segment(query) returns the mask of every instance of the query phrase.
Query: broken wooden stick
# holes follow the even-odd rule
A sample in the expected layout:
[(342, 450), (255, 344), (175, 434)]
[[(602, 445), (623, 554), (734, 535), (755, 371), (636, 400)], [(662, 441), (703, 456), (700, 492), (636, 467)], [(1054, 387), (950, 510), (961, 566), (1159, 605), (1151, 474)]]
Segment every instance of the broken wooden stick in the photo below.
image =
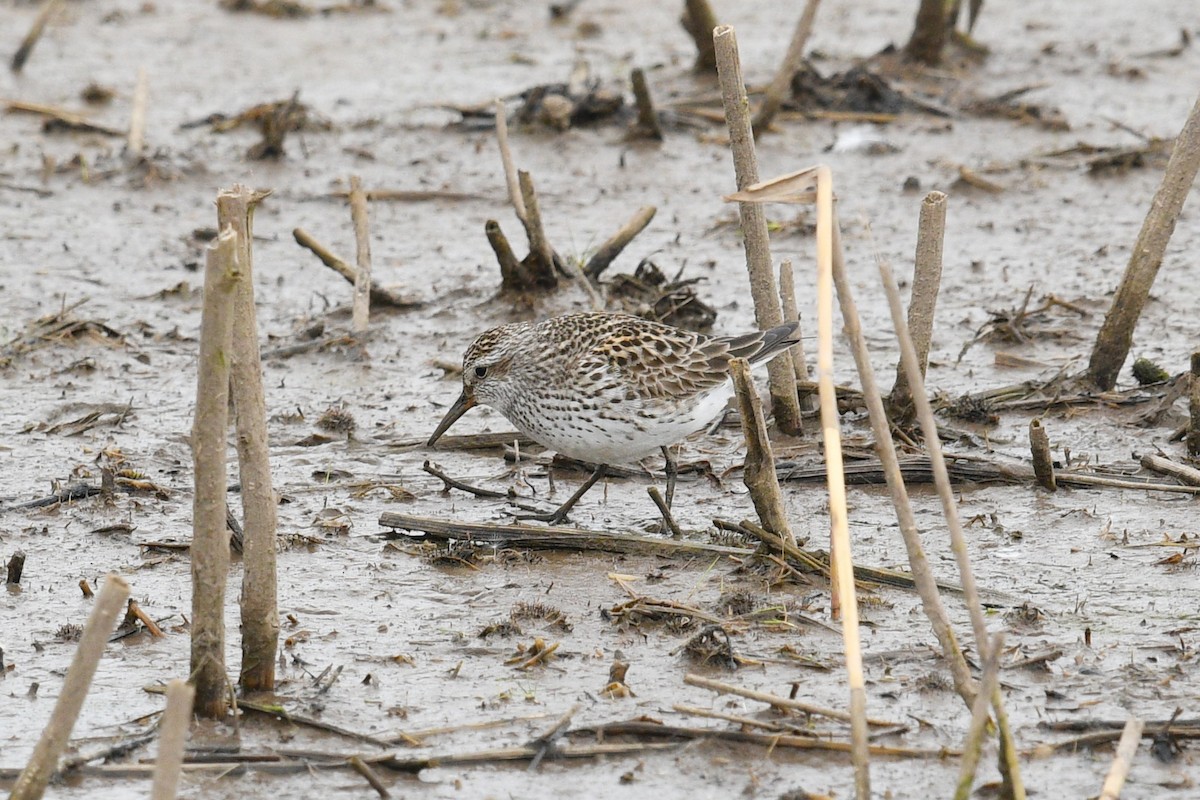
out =
[(1200, 352), (1196, 352), (1191, 355), (1189, 381), (1189, 424), (1186, 439), (1188, 453), (1192, 458), (1200, 457)]
[(85, 625), (50, 718), (26, 766), (17, 779), (10, 795), (10, 800), (39, 800), (43, 795), (76, 722), (117, 617), (130, 594), (130, 585), (120, 576), (111, 572), (105, 580), (98, 597)]
[[(942, 273), (944, 236), (947, 206), (945, 193), (933, 191), (926, 196), (921, 205), (912, 287), (907, 317), (922, 376), (926, 374), (934, 322), (934, 317)], [(911, 424), (915, 413), (903, 364), (898, 362), (896, 378), (887, 403), (900, 424)]]
[(748, 489), (756, 511), (764, 527), (794, 545), (796, 541), (787, 519), (775, 465), (773, 451), (768, 435), (761, 401), (754, 386), (749, 363), (744, 359), (736, 358), (731, 360), (729, 369), (733, 379), (747, 452), (744, 464), (743, 481)]
[(356, 244), (356, 257), (357, 269), (355, 273), (352, 320), (352, 328), (356, 334), (364, 334), (369, 326), (371, 275), (371, 260), (367, 200), (359, 176), (351, 175), (349, 183), (349, 200)]
[(139, 67), (133, 97), (129, 129), (126, 147), (126, 154), (129, 159), (135, 162), (141, 158), (143, 154), (145, 138), (146, 113), (148, 104), (148, 82), (147, 73), (145, 67)]
[(63, 4), (63, 0), (46, 0), (26, 35), (22, 40), (10, 63), (10, 68), (13, 73), (20, 73), (44, 31), (45, 27), (53, 16)]
[(1046, 429), (1038, 418), (1033, 418), (1029, 424), (1029, 437), (1032, 462), (1036, 480), (1043, 488), (1053, 492), (1057, 489), (1050, 443)]
[(637, 111), (637, 116), (631, 130), (633, 136), (652, 139), (656, 141), (663, 141), (664, 135), (649, 91), (644, 72), (641, 68), (634, 68), (631, 72), (631, 84)]
[[(712, 32), (724, 108), (735, 172), (737, 189), (742, 190), (759, 182), (757, 159), (751, 128), (746, 91), (739, 57), (735, 30), (724, 24)], [(739, 202), (739, 211), (751, 291), (758, 326), (765, 330), (782, 325), (783, 318), (771, 255), (765, 208), (759, 203)], [(796, 375), (791, 359), (784, 354), (773, 359), (768, 364), (770, 380), (771, 410), (780, 429), (789, 435), (802, 431), (800, 407), (795, 385)]]
[(757, 139), (768, 130), (785, 99), (791, 94), (792, 80), (803, 63), (804, 49), (811, 34), (818, 6), (820, 0), (807, 0), (797, 24), (785, 55), (765, 93), (763, 101), (754, 117), (752, 124), (753, 136)]
[(615, 233), (597, 248), (596, 252), (590, 257), (583, 270), (588, 279), (595, 280), (601, 275), (635, 237), (650, 224), (656, 213), (656, 206), (647, 206), (640, 209)]
[(1125, 781), (1131, 768), (1134, 756), (1139, 746), (1144, 726), (1144, 722), (1136, 717), (1131, 716), (1127, 721), (1118, 744), (1113, 762), (1103, 784), (1098, 800), (1118, 800)]
[(161, 723), (151, 796), (152, 800), (175, 800), (190, 726), (193, 701), (195, 692), (194, 687), (182, 679), (173, 679), (166, 686), (166, 706)]
[(718, 22), (708, 0), (685, 0), (685, 9), (680, 22), (692, 38), (697, 50), (697, 57), (693, 69), (698, 72), (709, 72), (717, 68), (717, 63), (713, 38), (714, 29), (718, 26)]
[(201, 716), (223, 720), (228, 709), (224, 616), (230, 545), (227, 530), (227, 435), (235, 287), (246, 278), (239, 270), (237, 233), (229, 226), (207, 247), (204, 298), (201, 324), (196, 403), (191, 440), (194, 467), (193, 532), (191, 549), (192, 605), (190, 676), (196, 688), (196, 709)]
[(1200, 170), (1200, 98), (1198, 98), (1175, 143), (1161, 183), (1155, 195), (1133, 248), (1125, 271), (1094, 345), (1088, 366), (1088, 376), (1097, 387), (1106, 391), (1113, 388), (1132, 344), (1134, 330), (1162, 262), (1169, 241), (1189, 192)]
[[(301, 246), (311, 251), (326, 265), (352, 284), (356, 283), (358, 273), (356, 268), (335, 254), (306, 231), (297, 227), (293, 232), (294, 239)], [(370, 302), (372, 306), (410, 309), (422, 305), (419, 301), (406, 299), (372, 280), (370, 287)]]
[(231, 225), (237, 234), (239, 268), (243, 276), (234, 293), (235, 316), (233, 329), (231, 383), (234, 402), (237, 445), (245, 533), (243, 551), (244, 578), (241, 598), (242, 658), (240, 681), (243, 691), (268, 691), (274, 688), (279, 626), (276, 592), (276, 498), (272, 483), (266, 425), (266, 412), (254, 295), (251, 247), (253, 208), (270, 193), (260, 192), (238, 184), (217, 194), (218, 229)]

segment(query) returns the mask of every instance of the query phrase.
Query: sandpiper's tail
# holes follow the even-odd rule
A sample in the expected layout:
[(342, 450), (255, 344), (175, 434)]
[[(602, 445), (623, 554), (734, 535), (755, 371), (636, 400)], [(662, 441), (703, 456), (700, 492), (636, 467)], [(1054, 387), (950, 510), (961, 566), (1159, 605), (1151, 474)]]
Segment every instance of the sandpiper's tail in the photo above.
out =
[(729, 337), (722, 337), (717, 340), (727, 346), (730, 357), (747, 359), (753, 365), (765, 362), (780, 352), (800, 341), (798, 333), (799, 322), (792, 322), (764, 331), (758, 331), (748, 334)]

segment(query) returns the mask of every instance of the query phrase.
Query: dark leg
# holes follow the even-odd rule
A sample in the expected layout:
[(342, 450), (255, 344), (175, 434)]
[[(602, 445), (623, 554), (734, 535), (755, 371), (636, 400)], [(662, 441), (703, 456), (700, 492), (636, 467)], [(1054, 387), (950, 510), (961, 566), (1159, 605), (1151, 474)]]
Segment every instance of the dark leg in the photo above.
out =
[(661, 450), (665, 460), (665, 474), (667, 479), (665, 501), (668, 508), (672, 505), (676, 485), (677, 473), (677, 464), (670, 452), (669, 447), (663, 446)]
[(541, 514), (516, 515), (516, 519), (543, 521), (555, 525), (560, 524), (566, 520), (571, 509), (604, 475), (606, 471), (606, 465), (601, 464), (596, 466), (595, 470), (592, 474), (568, 500), (554, 512)]

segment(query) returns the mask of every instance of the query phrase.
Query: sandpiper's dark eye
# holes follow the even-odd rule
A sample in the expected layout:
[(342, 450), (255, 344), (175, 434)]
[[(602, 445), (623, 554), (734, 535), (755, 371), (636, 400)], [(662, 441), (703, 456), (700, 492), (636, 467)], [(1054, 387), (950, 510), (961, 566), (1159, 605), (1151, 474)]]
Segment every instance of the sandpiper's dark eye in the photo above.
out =
[(477, 366), (474, 370), (475, 375), (480, 378), (485, 377), (487, 372), (487, 366)]

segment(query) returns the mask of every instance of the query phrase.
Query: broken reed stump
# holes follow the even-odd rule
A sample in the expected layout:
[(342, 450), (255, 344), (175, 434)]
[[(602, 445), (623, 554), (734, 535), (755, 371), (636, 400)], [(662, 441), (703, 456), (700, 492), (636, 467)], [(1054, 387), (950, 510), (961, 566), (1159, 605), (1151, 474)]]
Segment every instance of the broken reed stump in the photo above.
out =
[(63, 4), (63, 0), (46, 0), (43, 5), (26, 35), (22, 40), (10, 63), (10, 68), (13, 73), (20, 73), (44, 31), (49, 21)]
[(253, 208), (270, 192), (257, 192), (236, 184), (232, 189), (220, 191), (217, 202), (218, 230), (231, 225), (238, 235), (238, 262), (242, 277), (235, 292), (235, 313), (232, 348), (231, 388), (233, 396), (245, 534), (243, 555), (244, 573), (241, 599), (242, 655), (240, 682), (243, 692), (271, 691), (275, 683), (275, 662), (279, 630), (277, 603), (276, 548), (276, 499), (271, 477), (266, 430), (266, 414), (253, 287), (253, 273), (251, 252)]
[(248, 278), (239, 271), (237, 233), (227, 226), (207, 248), (204, 299), (201, 324), (196, 403), (191, 439), (194, 466), (193, 537), (191, 546), (192, 608), (190, 677), (196, 687), (197, 713), (208, 718), (225, 719), (229, 695), (225, 658), (224, 608), (230, 549), (227, 531), (227, 458), (228, 402), (235, 294), (238, 284)]
[(10, 558), (6, 566), (6, 584), (9, 586), (19, 586), (21, 580), (26, 559), (26, 554), (22, 551), (17, 550)]
[(599, 246), (583, 268), (584, 275), (590, 280), (595, 281), (611, 264), (637, 235), (649, 225), (656, 213), (656, 206), (647, 206), (640, 209), (611, 237)]
[(1029, 436), (1031, 451), (1032, 463), (1036, 479), (1039, 485), (1052, 492), (1057, 489), (1050, 443), (1047, 432), (1039, 419), (1035, 418), (1029, 422)]
[(917, 62), (927, 66), (935, 66), (940, 64), (945, 44), (950, 31), (947, 23), (948, 5), (944, 0), (919, 0), (919, 7), (916, 15), (913, 32), (904, 48), (904, 55), (907, 60)]
[(356, 261), (357, 267), (354, 284), (352, 327), (355, 334), (365, 334), (369, 326), (371, 275), (371, 259), (369, 237), (369, 221), (366, 195), (362, 188), (361, 179), (356, 175), (351, 175), (349, 183), (349, 201), (356, 244)]
[(166, 685), (166, 706), (161, 722), (151, 796), (152, 800), (175, 800), (188, 736), (195, 689), (183, 679), (173, 679)]
[(786, 53), (779, 67), (767, 88), (762, 102), (752, 121), (752, 132), (756, 140), (769, 129), (783, 102), (791, 95), (792, 79), (802, 67), (805, 47), (811, 34), (820, 0), (807, 0), (804, 8), (795, 28)]
[(1163, 256), (1187, 197), (1200, 169), (1200, 98), (1198, 98), (1176, 140), (1161, 183), (1154, 197), (1134, 246), (1127, 266), (1092, 350), (1088, 370), (1089, 379), (1103, 391), (1112, 390), (1132, 344), (1134, 330), (1162, 262)]
[[(735, 171), (737, 190), (743, 190), (759, 182), (758, 168), (750, 122), (748, 101), (739, 57), (735, 30), (730, 26), (718, 26), (713, 32), (719, 79)], [(781, 325), (783, 318), (771, 255), (765, 208), (759, 203), (739, 202), (739, 213), (757, 325), (764, 330)], [(778, 426), (783, 432), (794, 435), (802, 431), (801, 415), (796, 387), (796, 374), (791, 360), (785, 353), (769, 361), (771, 408)]]
[[(309, 250), (319, 258), (323, 264), (332, 269), (352, 285), (356, 284), (358, 272), (356, 268), (335, 254), (306, 231), (300, 228), (295, 228), (292, 233), (297, 244)], [(372, 278), (370, 286), (370, 304), (374, 307), (402, 308), (406, 309), (420, 306), (421, 302), (406, 299), (384, 287)]]
[[(943, 192), (931, 191), (923, 200), (920, 211), (913, 280), (907, 317), (922, 376), (926, 374), (936, 307), (943, 267), (943, 254), (947, 199)], [(906, 426), (911, 424), (915, 415), (903, 364), (898, 361), (895, 383), (887, 401), (895, 422)]]
[(145, 67), (139, 67), (137, 74), (130, 119), (130, 124), (126, 147), (126, 157), (135, 162), (141, 159), (143, 155), (145, 136), (146, 113), (148, 104), (148, 79)]
[[(798, 326), (795, 334), (797, 341), (789, 350), (791, 354), (798, 387), (800, 382), (809, 381), (809, 373), (806, 356), (802, 342), (801, 316), (799, 312), (796, 298), (793, 262), (789, 259), (785, 259), (780, 263), (779, 278), (780, 297), (784, 322), (795, 322)], [(801, 414), (817, 410), (816, 397), (809, 392), (799, 399)], [(803, 428), (797, 435), (804, 435)]]
[(1189, 381), (1189, 425), (1186, 437), (1186, 443), (1189, 456), (1194, 457), (1200, 457), (1200, 352), (1196, 352), (1191, 355)]
[(641, 68), (634, 68), (631, 72), (631, 85), (635, 100), (635, 106), (637, 110), (637, 117), (631, 129), (631, 135), (638, 138), (646, 138), (661, 142), (665, 138), (649, 91), (644, 72)]
[(9, 796), (10, 800), (37, 800), (42, 797), (68, 741), (117, 618), (130, 594), (130, 585), (120, 576), (111, 572), (106, 578), (90, 615), (85, 625), (50, 718), (25, 768), (17, 779)]
[(795, 546), (796, 541), (788, 523), (776, 470), (772, 447), (768, 436), (765, 417), (760, 399), (754, 386), (750, 366), (746, 359), (736, 358), (731, 360), (729, 368), (733, 379), (747, 452), (744, 464), (743, 479), (763, 527)]
[(680, 23), (692, 38), (697, 49), (697, 58), (693, 69), (698, 72), (710, 72), (718, 68), (713, 39), (713, 31), (719, 24), (708, 0), (685, 0), (685, 7)]

